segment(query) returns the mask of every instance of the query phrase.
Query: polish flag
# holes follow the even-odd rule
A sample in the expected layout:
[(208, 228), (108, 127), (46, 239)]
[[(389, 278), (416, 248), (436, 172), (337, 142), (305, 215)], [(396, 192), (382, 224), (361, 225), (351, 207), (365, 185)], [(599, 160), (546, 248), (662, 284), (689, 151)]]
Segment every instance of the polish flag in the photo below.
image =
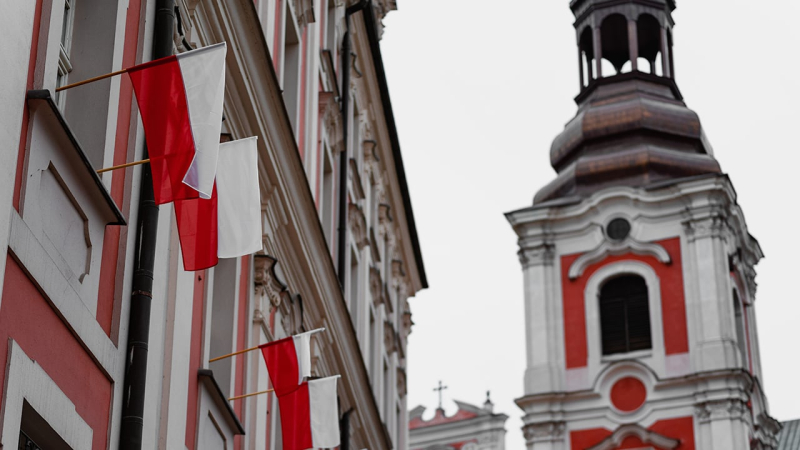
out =
[(153, 178), (154, 195), (157, 205), (180, 199), (200, 198), (211, 199), (217, 163), (224, 97), (226, 43), (218, 44), (156, 60), (133, 67), (127, 70), (132, 82), (144, 128)]
[(291, 391), (278, 396), (282, 432), (283, 450), (305, 450), (315, 448), (332, 448), (340, 445), (340, 438), (337, 407), (337, 380), (340, 376), (336, 376), (306, 381)]
[(219, 150), (219, 158), (216, 179), (210, 199), (197, 198), (174, 201), (175, 212), (185, 270), (194, 271), (212, 267), (218, 263), (218, 258), (231, 258), (251, 254), (262, 249), (262, 233), (260, 191), (258, 176), (257, 137), (218, 144)]
[(303, 382), (303, 378), (311, 375), (310, 339), (311, 335), (324, 329), (321, 328), (264, 344), (260, 346), (275, 393), (279, 396), (294, 390)]

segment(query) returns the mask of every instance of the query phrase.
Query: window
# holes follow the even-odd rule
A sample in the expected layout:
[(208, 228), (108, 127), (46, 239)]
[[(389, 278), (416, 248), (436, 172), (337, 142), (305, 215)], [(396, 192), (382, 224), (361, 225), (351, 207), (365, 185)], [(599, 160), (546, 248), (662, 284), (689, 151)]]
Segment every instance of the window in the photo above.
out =
[(648, 349), (652, 349), (650, 321), (647, 286), (643, 278), (636, 275), (626, 275), (612, 279), (604, 284), (600, 292), (600, 314), (603, 355), (608, 355)]
[(335, 247), (332, 233), (334, 213), (335, 194), (334, 187), (334, 166), (329, 156), (330, 152), (326, 143), (323, 147), (323, 173), (322, 177), (321, 208), (322, 212), (321, 219), (323, 231), (329, 247), (332, 253)]
[(350, 261), (350, 288), (349, 293), (350, 313), (351, 319), (359, 337), (364, 337), (360, 331), (360, 322), (361, 306), (359, 300), (359, 257), (354, 246), (351, 250)]
[(70, 450), (71, 448), (50, 425), (27, 401), (24, 401), (20, 429), (18, 450)]
[(736, 290), (733, 291), (734, 313), (736, 334), (738, 347), (740, 352), (743, 365), (747, 366), (748, 364), (747, 345), (745, 329), (743, 305)]
[[(301, 71), (301, 49), (300, 34), (296, 27), (296, 23), (293, 17), (292, 11), (287, 7), (284, 27), (285, 33), (284, 58), (282, 84), (284, 100), (286, 108), (293, 130), (297, 134), (299, 129), (298, 122), (304, 118), (299, 118), (300, 89), (301, 79), (304, 75)], [(300, 149), (302, 155), (303, 149)]]
[[(213, 293), (210, 338), (210, 355), (224, 355), (234, 351), (234, 323), (236, 319), (236, 267), (237, 259), (220, 259), (218, 265), (214, 268)], [(226, 358), (209, 364), (223, 393), (227, 397), (231, 395), (232, 378), (234, 367), (233, 362), (235, 358)]]
[[(59, 54), (58, 68), (57, 87), (65, 86), (67, 83), (68, 74), (72, 71), (72, 65), (70, 59), (70, 54), (71, 48), (73, 27), (75, 12), (74, 4), (76, 0), (65, 0)], [(56, 103), (63, 112), (65, 95), (60, 92), (56, 92)]]

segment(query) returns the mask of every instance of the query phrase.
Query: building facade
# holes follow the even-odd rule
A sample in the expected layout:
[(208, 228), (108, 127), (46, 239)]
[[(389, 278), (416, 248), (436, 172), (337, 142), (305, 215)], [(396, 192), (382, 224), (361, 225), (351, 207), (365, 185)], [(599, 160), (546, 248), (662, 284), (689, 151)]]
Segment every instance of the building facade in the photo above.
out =
[[(412, 322), (408, 299), (427, 286), (379, 45), (384, 15), (397, 8), (393, 0), (70, 0), (16, 0), (0, 5), (0, 27), (3, 31), (0, 100), (0, 286), (0, 443), (4, 448), (79, 449), (281, 449), (278, 401), (271, 393), (228, 402), (227, 398), (268, 389), (270, 380), (259, 351), (209, 363), (210, 358), (324, 326), (312, 339), (312, 375), (342, 375), (338, 390), (343, 441), (353, 448), (407, 449), (406, 344)], [(130, 81), (123, 75), (57, 93), (54, 88), (151, 60), (159, 45), (171, 54), (226, 41), (228, 46), (222, 141), (257, 136), (264, 249), (258, 254), (220, 261), (216, 267), (198, 272), (184, 272), (172, 204), (162, 205), (155, 214), (143, 191), (143, 166), (97, 174), (97, 169), (144, 158), (144, 137)], [(143, 242), (146, 229), (153, 229), (155, 244), (149, 251)], [(151, 278), (152, 288), (142, 289), (137, 280)], [(152, 270), (141, 262), (152, 257)], [(139, 408), (141, 417), (127, 414)]]
[(505, 450), (505, 423), (508, 418), (505, 414), (494, 412), (494, 405), (487, 394), (487, 398), (482, 407), (459, 401), (454, 401), (459, 409), (451, 416), (447, 416), (442, 408), (438, 407), (430, 420), (423, 419), (426, 408), (420, 405), (411, 410), (409, 414), (409, 427), (410, 433), (409, 448), (413, 450)]
[(721, 170), (696, 114), (686, 107), (675, 80), (672, 40), (674, 0), (571, 0), (578, 47), (580, 89), (577, 114), (554, 141), (549, 156), (558, 176), (536, 194), (532, 206), (506, 214), (519, 239), (519, 253), (525, 284), (527, 367), (524, 380), (525, 393), (516, 403), (525, 411), (523, 432), (530, 450), (553, 449), (774, 449), (780, 425), (769, 414), (763, 388), (754, 306), (756, 297), (755, 266), (763, 256), (757, 241), (749, 233), (731, 181)]

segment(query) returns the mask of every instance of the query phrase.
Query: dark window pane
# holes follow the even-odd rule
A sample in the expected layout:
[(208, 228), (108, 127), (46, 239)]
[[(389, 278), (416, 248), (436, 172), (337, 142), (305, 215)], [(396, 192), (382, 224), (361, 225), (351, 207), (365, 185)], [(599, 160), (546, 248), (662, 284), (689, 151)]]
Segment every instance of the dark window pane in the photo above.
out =
[(640, 276), (629, 275), (615, 278), (606, 283), (601, 289), (600, 298), (600, 312), (602, 347), (603, 354), (608, 355), (652, 348), (648, 298), (646, 284)]

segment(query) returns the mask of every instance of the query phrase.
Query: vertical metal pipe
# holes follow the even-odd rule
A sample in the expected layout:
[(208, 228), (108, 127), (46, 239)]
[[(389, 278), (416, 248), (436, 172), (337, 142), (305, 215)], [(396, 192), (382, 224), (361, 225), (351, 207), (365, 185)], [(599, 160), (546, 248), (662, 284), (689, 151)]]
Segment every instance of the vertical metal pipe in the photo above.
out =
[(345, 287), (347, 240), (347, 214), (348, 210), (347, 197), (349, 133), (350, 76), (351, 54), (350, 29), (350, 16), (365, 8), (368, 4), (368, 0), (362, 0), (356, 4), (345, 9), (345, 32), (342, 45), (342, 87), (340, 91), (342, 96), (341, 103), (343, 131), (343, 148), (340, 153), (339, 164), (339, 184), (338, 207), (337, 272), (340, 288), (344, 291)]
[(344, 412), (339, 420), (340, 436), (340, 443), (339, 450), (350, 450), (350, 416), (353, 411), (353, 407)]
[[(137, 235), (134, 264), (127, 345), (126, 352), (126, 368), (123, 389), (122, 414), (119, 446), (120, 450), (141, 450), (142, 444), (143, 425), (150, 318), (159, 207), (155, 204), (150, 164), (144, 164), (141, 171), (140, 194), (138, 209)], [(157, 0), (154, 27), (153, 59), (169, 56), (173, 54), (174, 10), (174, 0)], [(143, 158), (147, 158), (147, 149), (145, 148)]]

